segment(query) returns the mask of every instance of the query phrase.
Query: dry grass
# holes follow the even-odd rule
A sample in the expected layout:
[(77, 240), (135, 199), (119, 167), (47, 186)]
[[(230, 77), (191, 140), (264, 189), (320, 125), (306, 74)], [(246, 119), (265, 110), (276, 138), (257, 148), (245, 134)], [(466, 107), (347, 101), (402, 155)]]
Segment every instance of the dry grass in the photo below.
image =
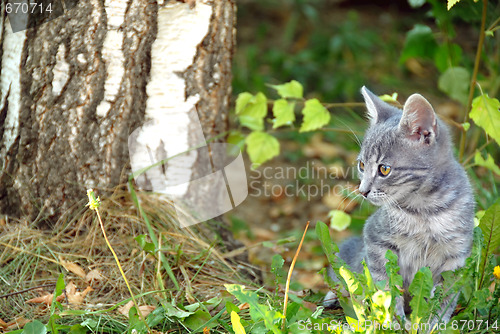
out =
[[(248, 265), (232, 258), (218, 234), (216, 225), (203, 223), (180, 229), (171, 203), (157, 195), (145, 193), (138, 193), (141, 205), (151, 224), (160, 244), (160, 250), (165, 256), (181, 288), (177, 290), (155, 255), (145, 253), (133, 238), (142, 234), (149, 236), (147, 227), (134, 204), (127, 189), (119, 186), (109, 198), (103, 198), (100, 210), (109, 239), (119, 258), (127, 278), (136, 295), (150, 291), (157, 291), (138, 300), (139, 304), (158, 305), (160, 300), (173, 300), (188, 303), (221, 295), (224, 290), (223, 283), (250, 283), (241, 274), (243, 268), (251, 270)], [(41, 230), (24, 221), (1, 220), (0, 229), (0, 295), (18, 292), (28, 288), (55, 283), (60, 273), (64, 273), (65, 283), (74, 282), (80, 291), (90, 285), (94, 290), (88, 294), (82, 305), (67, 305), (67, 307), (94, 310), (107, 308), (130, 297), (129, 293), (102, 235), (94, 212), (82, 206), (80, 212), (69, 218), (62, 218), (52, 230)], [(20, 317), (31, 319), (48, 316), (47, 307), (39, 304), (31, 304), (26, 301), (44, 292), (53, 292), (53, 287), (42, 288), (0, 298), (0, 319), (8, 322)], [(91, 281), (65, 269), (64, 260), (77, 265), (87, 274), (92, 270), (96, 270), (105, 278)]]

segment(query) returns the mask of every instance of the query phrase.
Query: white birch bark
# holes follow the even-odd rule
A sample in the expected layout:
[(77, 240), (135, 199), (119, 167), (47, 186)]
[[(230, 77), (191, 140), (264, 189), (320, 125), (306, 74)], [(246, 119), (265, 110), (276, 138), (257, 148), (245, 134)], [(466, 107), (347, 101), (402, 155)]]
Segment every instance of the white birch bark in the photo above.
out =
[[(0, 94), (0, 213), (20, 217), (57, 219), (70, 208), (82, 207), (85, 203), (85, 189), (92, 187), (103, 193), (125, 181), (130, 171), (128, 137), (134, 130), (160, 124), (160, 134), (144, 131), (140, 139), (157, 155), (163, 158), (186, 150), (226, 130), (231, 77), (230, 70), (234, 36), (235, 4), (230, 0), (199, 0), (191, 4), (178, 1), (154, 2), (146, 0), (79, 1), (77, 6), (57, 18), (32, 29), (11, 33), (8, 21), (2, 21), (2, 42)], [(177, 192), (186, 194), (188, 185), (178, 182), (184, 178), (191, 180), (198, 171), (192, 171), (200, 159), (195, 152), (178, 161), (177, 172), (175, 164), (165, 166), (172, 169), (170, 183), (178, 183)]]

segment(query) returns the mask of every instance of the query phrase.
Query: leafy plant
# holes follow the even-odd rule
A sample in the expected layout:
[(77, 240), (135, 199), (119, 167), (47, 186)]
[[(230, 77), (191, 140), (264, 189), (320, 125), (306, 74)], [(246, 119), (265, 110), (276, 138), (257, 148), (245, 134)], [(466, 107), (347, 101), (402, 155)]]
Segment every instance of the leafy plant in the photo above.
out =
[[(292, 80), (291, 82), (280, 85), (269, 85), (275, 90), (281, 98), (275, 101), (269, 101), (261, 91), (255, 95), (245, 92), (238, 95), (235, 111), (237, 119), (241, 125), (253, 131), (245, 139), (246, 148), (252, 163), (258, 166), (278, 155), (280, 150), (280, 145), (278, 140), (268, 132), (264, 132), (265, 128), (265, 123), (270, 123), (274, 129), (284, 126), (293, 126), (295, 119), (295, 107), (298, 102), (302, 103), (304, 106), (301, 111), (303, 115), (303, 119), (300, 124), (299, 132), (306, 132), (316, 130), (328, 124), (330, 120), (330, 114), (326, 108), (316, 99), (311, 99), (305, 100), (303, 97), (303, 87), (299, 82)], [(238, 145), (244, 136), (241, 132), (237, 132), (233, 131), (228, 141)], [(273, 117), (266, 118), (268, 114), (267, 106), (268, 102), (272, 103)]]

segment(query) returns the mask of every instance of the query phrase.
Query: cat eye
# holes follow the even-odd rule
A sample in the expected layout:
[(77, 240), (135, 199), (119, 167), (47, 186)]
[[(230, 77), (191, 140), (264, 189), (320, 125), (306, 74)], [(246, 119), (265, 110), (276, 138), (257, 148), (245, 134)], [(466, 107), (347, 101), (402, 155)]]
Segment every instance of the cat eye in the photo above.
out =
[(364, 167), (365, 167), (363, 162), (361, 161), (358, 162), (358, 167), (361, 172), (364, 172)]
[(387, 165), (379, 165), (379, 174), (382, 176), (386, 176), (390, 173), (391, 169), (391, 167)]

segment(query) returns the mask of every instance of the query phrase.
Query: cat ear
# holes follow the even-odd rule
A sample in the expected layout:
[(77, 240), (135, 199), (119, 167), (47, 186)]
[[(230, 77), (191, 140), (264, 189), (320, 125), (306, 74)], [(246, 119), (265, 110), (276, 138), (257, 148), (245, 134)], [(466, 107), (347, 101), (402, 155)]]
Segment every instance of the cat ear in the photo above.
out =
[(364, 98), (367, 109), (367, 114), (371, 125), (387, 120), (393, 113), (391, 112), (392, 106), (391, 106), (384, 102), (377, 96), (369, 90), (363, 85), (361, 92)]
[(399, 126), (400, 130), (404, 133), (406, 137), (414, 141), (430, 144), (435, 140), (437, 133), (437, 122), (435, 113), (433, 108), (429, 102), (424, 97), (419, 94), (412, 94), (407, 100), (403, 108), (403, 114)]

